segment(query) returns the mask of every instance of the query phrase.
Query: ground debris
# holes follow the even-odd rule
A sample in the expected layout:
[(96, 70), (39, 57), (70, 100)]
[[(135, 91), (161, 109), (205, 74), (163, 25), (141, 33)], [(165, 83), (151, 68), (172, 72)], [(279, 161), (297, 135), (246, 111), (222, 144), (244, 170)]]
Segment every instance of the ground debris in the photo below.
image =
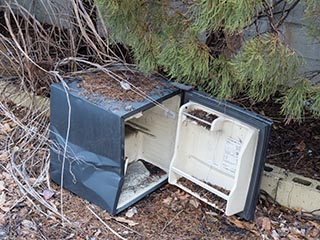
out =
[(128, 211), (127, 211), (125, 215), (126, 215), (126, 217), (130, 218), (134, 216), (134, 215), (138, 213), (137, 208), (135, 207), (130, 208)]

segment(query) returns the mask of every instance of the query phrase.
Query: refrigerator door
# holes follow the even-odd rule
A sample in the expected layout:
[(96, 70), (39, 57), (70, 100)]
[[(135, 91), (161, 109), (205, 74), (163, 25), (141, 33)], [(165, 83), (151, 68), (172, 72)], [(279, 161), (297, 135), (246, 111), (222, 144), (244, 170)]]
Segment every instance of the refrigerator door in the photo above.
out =
[(261, 173), (263, 169), (271, 122), (268, 120), (256, 114), (237, 107), (229, 103), (215, 99), (202, 93), (194, 91), (185, 92), (184, 104), (180, 107), (176, 138), (175, 150), (169, 171), (169, 183), (176, 185), (196, 197), (210, 205), (222, 211), (227, 215), (237, 214), (246, 219), (253, 219), (255, 208), (259, 192)]

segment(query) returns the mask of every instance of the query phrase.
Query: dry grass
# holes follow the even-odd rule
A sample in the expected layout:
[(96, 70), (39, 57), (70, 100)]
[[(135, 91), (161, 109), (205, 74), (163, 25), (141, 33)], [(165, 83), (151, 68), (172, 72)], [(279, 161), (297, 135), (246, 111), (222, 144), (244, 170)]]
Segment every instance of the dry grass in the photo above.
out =
[[(34, 210), (50, 218), (59, 219), (66, 223), (71, 223), (64, 217), (62, 190), (60, 209), (48, 202), (42, 192), (51, 190), (48, 171), (49, 167), (49, 145), (56, 146), (56, 151), (64, 151), (49, 141), (49, 109), (47, 99), (39, 104), (39, 95), (45, 98), (50, 95), (49, 88), (51, 83), (62, 81), (65, 74), (71, 75), (75, 72), (85, 71), (91, 66), (83, 62), (93, 63), (99, 66), (104, 66), (122, 62), (109, 47), (108, 38), (108, 33), (105, 28), (97, 29), (97, 17), (99, 13), (94, 7), (84, 6), (81, 0), (68, 1), (70, 11), (75, 15), (53, 16), (51, 20), (56, 24), (54, 25), (40, 23), (26, 8), (13, 1), (0, 5), (1, 22), (0, 41), (0, 90), (1, 94), (0, 105), (0, 164), (1, 170), (11, 175), (15, 183), (19, 187), (21, 199), (26, 199), (33, 205)], [(55, 5), (51, 5), (54, 1), (39, 2), (46, 10), (48, 15), (59, 12)], [(15, 205), (15, 203), (7, 209), (7, 215)], [(69, 59), (81, 59), (82, 62), (74, 60)]]
[[(53, 204), (44, 193), (53, 192), (49, 175), (49, 145), (55, 151), (59, 151), (65, 158), (67, 154), (67, 143), (62, 147), (49, 140), (49, 106), (47, 98), (50, 94), (50, 85), (55, 82), (61, 82), (66, 87), (64, 80), (65, 76), (73, 76), (84, 73), (99, 71), (119, 83), (126, 80), (112, 69), (119, 70), (119, 63), (127, 70), (131, 70), (116, 55), (109, 46), (108, 33), (102, 24), (98, 31), (97, 24), (99, 13), (94, 7), (85, 6), (82, 1), (76, 0), (66, 1), (73, 15), (51, 16), (52, 12), (59, 13), (57, 6), (38, 1), (52, 18), (55, 25), (41, 23), (25, 8), (14, 1), (9, 4), (0, 5), (0, 90), (1, 94), (0, 105), (0, 177), (3, 172), (10, 175), (19, 190), (14, 202), (9, 202), (6, 206), (3, 218), (7, 217), (20, 201), (27, 201), (36, 213), (63, 225), (75, 227), (72, 221), (67, 218), (64, 211), (64, 196), (62, 186), (60, 190), (60, 202)], [(135, 86), (131, 84), (131, 88), (136, 94), (145, 98), (167, 111), (165, 107), (156, 102)], [(115, 231), (107, 227), (108, 231), (121, 238)], [(108, 226), (100, 219), (104, 226)]]
[[(63, 16), (52, 19), (55, 25), (45, 24), (41, 23), (26, 9), (13, 0), (11, 5), (5, 4), (0, 9), (3, 10), (3, 16), (4, 28), (0, 35), (0, 54), (1, 58), (0, 67), (0, 76), (2, 76), (2, 80), (17, 80), (21, 88), (35, 94), (48, 95), (48, 90), (51, 83), (57, 81), (55, 77), (49, 72), (54, 71), (58, 71), (63, 74), (69, 72), (82, 70), (86, 67), (74, 62), (59, 68), (55, 64), (65, 58), (74, 57), (84, 57), (88, 60), (102, 65), (117, 62), (122, 62), (115, 55), (109, 47), (107, 37), (100, 37), (109, 35), (102, 26), (97, 31), (97, 21), (95, 8), (89, 9), (82, 5), (82, 1), (74, 0), (68, 2), (70, 13), (74, 12), (74, 16)], [(59, 9), (54, 10), (56, 6), (46, 3), (41, 4), (48, 10), (48, 15), (59, 12)], [(68, 28), (60, 28), (56, 26), (65, 26)]]

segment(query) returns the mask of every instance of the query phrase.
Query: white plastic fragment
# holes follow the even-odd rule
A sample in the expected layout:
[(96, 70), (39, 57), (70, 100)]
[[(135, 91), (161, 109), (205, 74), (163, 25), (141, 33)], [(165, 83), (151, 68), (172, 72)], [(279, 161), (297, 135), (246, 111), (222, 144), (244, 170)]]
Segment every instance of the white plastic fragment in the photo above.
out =
[(138, 208), (134, 207), (130, 209), (126, 212), (125, 216), (126, 214), (126, 217), (131, 218), (136, 214), (138, 213), (137, 209)]
[(122, 81), (121, 80), (120, 85), (123, 89), (127, 91), (130, 90), (131, 90), (131, 88), (130, 84), (124, 81)]

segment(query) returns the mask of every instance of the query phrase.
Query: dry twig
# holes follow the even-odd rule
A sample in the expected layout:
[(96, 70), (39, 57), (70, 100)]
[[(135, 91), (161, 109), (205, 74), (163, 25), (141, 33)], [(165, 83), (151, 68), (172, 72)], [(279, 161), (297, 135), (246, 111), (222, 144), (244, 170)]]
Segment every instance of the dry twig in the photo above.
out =
[(114, 230), (101, 219), (88, 205), (87, 208), (101, 223), (110, 231), (120, 239), (125, 240), (127, 239), (125, 238), (124, 238)]

